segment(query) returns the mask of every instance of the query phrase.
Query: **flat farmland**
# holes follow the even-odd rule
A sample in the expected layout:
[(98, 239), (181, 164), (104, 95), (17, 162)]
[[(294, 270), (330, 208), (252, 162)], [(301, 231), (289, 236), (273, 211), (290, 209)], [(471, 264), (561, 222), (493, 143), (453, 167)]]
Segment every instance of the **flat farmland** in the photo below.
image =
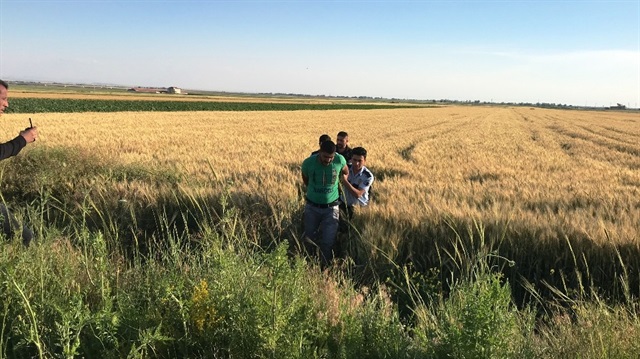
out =
[[(505, 353), (538, 353), (537, 357), (601, 357), (603, 350), (624, 354), (637, 352), (640, 251), (640, 117), (637, 112), (557, 110), (525, 107), (473, 106), (443, 106), (426, 108), (342, 109), (328, 110), (8, 113), (2, 116), (4, 138), (11, 138), (32, 120), (41, 135), (18, 156), (1, 163), (2, 193), (35, 228), (41, 242), (25, 251), (19, 241), (0, 250), (1, 296), (5, 307), (5, 351), (18, 350), (23, 340), (42, 353), (54, 352), (66, 342), (65, 333), (82, 333), (82, 346), (75, 351), (99, 355), (107, 350), (123, 358), (144, 340), (164, 358), (221, 351), (247, 357), (263, 350), (275, 354), (262, 335), (280, 348), (296, 348), (329, 357), (353, 350), (355, 358), (376, 339), (375, 352), (424, 357), (461, 343)], [(338, 235), (347, 253), (327, 271), (318, 271), (291, 248), (301, 234), (301, 216), (304, 203), (300, 167), (325, 132), (334, 138), (338, 131), (348, 131), (351, 145), (368, 149), (367, 165), (376, 177), (372, 204), (356, 213), (351, 232)], [(145, 339), (139, 328), (153, 328), (162, 339)], [(49, 328), (81, 328), (50, 335)], [(361, 334), (372, 322), (382, 331)], [(310, 340), (299, 346), (300, 333)], [(468, 333), (456, 340), (460, 327)]]
[(443, 216), (466, 217), (489, 223), (508, 223), (534, 230), (536, 240), (545, 240), (563, 233), (578, 233), (596, 242), (637, 243), (640, 220), (640, 118), (637, 113), (599, 112), (493, 107), (443, 107), (426, 109), (257, 112), (143, 112), (12, 115), (5, 115), (4, 132), (13, 133), (26, 126), (29, 115), (39, 128), (40, 140), (33, 146), (64, 146), (127, 163), (145, 164), (153, 168), (172, 167), (201, 182), (209, 178), (234, 182), (233, 191), (260, 194), (273, 203), (299, 201), (300, 163), (317, 145), (317, 136), (326, 132), (334, 137), (340, 129), (349, 132), (351, 146), (363, 146), (369, 151), (368, 164), (376, 177), (376, 201), (366, 212), (374, 222), (376, 218), (418, 226)]
[[(579, 111), (513, 107), (479, 107), (452, 106), (436, 108), (367, 110), (221, 112), (152, 112), (16, 114), (5, 115), (5, 132), (14, 133), (26, 125), (29, 115), (39, 128), (40, 138), (34, 146), (67, 147), (126, 163), (142, 164), (151, 168), (175, 168), (190, 179), (189, 186), (206, 191), (209, 179), (232, 183), (230, 190), (247, 198), (257, 198), (283, 212), (301, 205), (299, 164), (317, 145), (318, 135), (327, 133), (334, 137), (341, 129), (349, 133), (351, 146), (363, 146), (369, 151), (368, 166), (376, 177), (374, 202), (361, 216), (368, 222), (364, 229), (364, 238), (370, 230), (383, 247), (396, 248), (408, 239), (401, 233), (419, 234), (412, 241), (419, 247), (429, 242), (429, 227), (447, 220), (470, 220), (500, 228), (508, 234), (506, 239), (522, 242), (512, 247), (530, 249), (546, 241), (587, 240), (599, 246), (613, 243), (638, 247), (640, 220), (640, 115), (631, 112)], [(142, 189), (150, 201), (153, 196), (153, 189)]]
[[(280, 95), (266, 94), (262, 96), (251, 94), (218, 94), (209, 92), (178, 94), (145, 93), (141, 92), (130, 92), (122, 89), (116, 90), (84, 88), (81, 92), (77, 87), (67, 88), (60, 86), (49, 87), (41, 86), (32, 87), (26, 86), (12, 86), (11, 99), (61, 99), (84, 100), (122, 100), (145, 101), (164, 101), (197, 102), (201, 101), (214, 102), (240, 102), (263, 103), (318, 104), (355, 103), (361, 104), (368, 103), (361, 99), (355, 100), (347, 98), (319, 97), (311, 96), (307, 98), (291, 95)], [(387, 99), (378, 101), (370, 101), (370, 103), (388, 103)]]

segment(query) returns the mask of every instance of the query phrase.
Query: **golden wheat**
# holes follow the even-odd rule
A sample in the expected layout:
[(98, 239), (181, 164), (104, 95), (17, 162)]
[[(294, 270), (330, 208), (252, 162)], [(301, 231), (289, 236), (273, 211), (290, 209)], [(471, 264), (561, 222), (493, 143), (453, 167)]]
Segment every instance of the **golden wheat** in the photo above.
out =
[(137, 163), (154, 168), (176, 168), (187, 175), (194, 190), (204, 190), (211, 181), (232, 183), (231, 191), (261, 197), (274, 206), (301, 202), (299, 165), (317, 146), (318, 135), (326, 133), (334, 137), (342, 129), (349, 133), (351, 146), (364, 146), (369, 152), (367, 164), (376, 176), (376, 201), (362, 214), (373, 222), (368, 230), (388, 233), (391, 246), (402, 240), (401, 232), (384, 228), (389, 222), (398, 226), (421, 226), (443, 218), (471, 218), (484, 223), (508, 223), (516, 231), (525, 229), (540, 241), (576, 232), (600, 244), (610, 240), (638, 245), (640, 221), (640, 117), (637, 113), (559, 110), (528, 108), (453, 106), (421, 109), (252, 112), (107, 113), (6, 115), (2, 118), (5, 137), (10, 137), (26, 126), (29, 115), (39, 128), (40, 138), (33, 146), (58, 146), (71, 147), (126, 163)]

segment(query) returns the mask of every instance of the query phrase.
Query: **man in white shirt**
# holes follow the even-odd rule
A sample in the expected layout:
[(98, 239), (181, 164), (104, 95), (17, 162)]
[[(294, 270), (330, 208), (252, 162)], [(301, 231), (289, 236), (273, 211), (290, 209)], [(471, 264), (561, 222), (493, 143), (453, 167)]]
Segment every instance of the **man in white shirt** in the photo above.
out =
[(352, 149), (351, 165), (349, 169), (348, 183), (345, 183), (343, 190), (345, 195), (344, 201), (346, 205), (346, 211), (349, 219), (351, 219), (353, 215), (353, 210), (355, 206), (367, 206), (369, 203), (369, 191), (374, 180), (374, 177), (370, 170), (365, 166), (366, 162), (367, 152), (365, 148), (361, 147), (357, 147)]

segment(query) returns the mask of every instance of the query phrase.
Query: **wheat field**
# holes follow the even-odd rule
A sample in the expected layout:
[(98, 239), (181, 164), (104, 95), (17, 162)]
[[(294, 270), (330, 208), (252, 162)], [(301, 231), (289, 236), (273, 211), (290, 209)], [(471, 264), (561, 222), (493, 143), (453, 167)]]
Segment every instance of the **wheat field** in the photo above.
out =
[[(148, 112), (4, 114), (1, 119), (4, 139), (12, 138), (32, 120), (41, 137), (17, 156), (0, 163), (1, 194), (20, 219), (32, 226), (39, 239), (27, 249), (17, 240), (0, 247), (0, 299), (4, 306), (0, 357), (66, 356), (124, 356), (195, 357), (213, 353), (229, 356), (310, 357), (361, 357), (366, 350), (374, 357), (444, 357), (467, 345), (459, 354), (477, 358), (479, 351), (509, 357), (623, 357), (638, 351), (638, 300), (640, 293), (640, 117), (637, 112), (559, 110), (522, 107), (478, 106), (445, 106), (425, 108), (359, 110), (214, 112)], [(347, 253), (323, 272), (293, 247), (300, 234), (303, 203), (300, 166), (324, 132), (335, 138), (338, 131), (348, 131), (351, 145), (368, 148), (367, 165), (376, 177), (372, 204), (355, 214), (354, 229), (337, 236)]]
[[(364, 146), (368, 151), (367, 165), (375, 175), (375, 201), (357, 216), (362, 225), (362, 237), (391, 258), (434, 257), (433, 244), (456, 223), (481, 224), (489, 237), (500, 238), (505, 255), (539, 271), (565, 267), (568, 262), (599, 267), (616, 260), (616, 251), (635, 259), (640, 247), (640, 116), (635, 112), (561, 110), (519, 107), (448, 106), (433, 108), (366, 110), (231, 112), (134, 112), (30, 115), (41, 136), (27, 151), (40, 147), (67, 147), (122, 163), (142, 165), (154, 169), (172, 168), (186, 176), (180, 186), (199, 194), (221, 191), (211, 183), (225, 183), (239, 205), (249, 209), (258, 202), (271, 208), (278, 219), (300, 220), (297, 213), (302, 207), (300, 164), (317, 146), (318, 135), (328, 133), (334, 138), (338, 131), (348, 131), (351, 147)], [(135, 198), (142, 203), (153, 202), (158, 190), (153, 185), (133, 183), (121, 190), (136, 193)], [(9, 137), (27, 124), (29, 115), (10, 114), (3, 117), (5, 135)], [(610, 248), (606, 255), (589, 253), (601, 247)], [(570, 249), (558, 250), (565, 243)]]

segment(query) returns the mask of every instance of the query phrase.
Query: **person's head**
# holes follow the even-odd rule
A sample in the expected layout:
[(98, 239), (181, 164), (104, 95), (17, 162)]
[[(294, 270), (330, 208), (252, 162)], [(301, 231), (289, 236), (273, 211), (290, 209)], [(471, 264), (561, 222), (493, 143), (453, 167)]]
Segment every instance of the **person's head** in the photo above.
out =
[(3, 114), (5, 109), (9, 106), (8, 99), (8, 91), (9, 87), (8, 83), (3, 80), (0, 80), (0, 115), (2, 115)]
[(318, 159), (322, 165), (328, 166), (333, 160), (335, 156), (336, 149), (336, 145), (330, 140), (320, 143), (320, 150), (318, 154)]
[(348, 145), (348, 133), (344, 131), (340, 131), (337, 135), (337, 138), (336, 145), (339, 152), (343, 151)]
[(321, 144), (326, 141), (331, 141), (331, 137), (328, 134), (324, 134), (319, 137), (319, 145), (323, 145)]
[(352, 168), (354, 172), (358, 172), (365, 166), (366, 162), (367, 152), (365, 148), (361, 147), (357, 147), (352, 150), (352, 159), (351, 157)]

